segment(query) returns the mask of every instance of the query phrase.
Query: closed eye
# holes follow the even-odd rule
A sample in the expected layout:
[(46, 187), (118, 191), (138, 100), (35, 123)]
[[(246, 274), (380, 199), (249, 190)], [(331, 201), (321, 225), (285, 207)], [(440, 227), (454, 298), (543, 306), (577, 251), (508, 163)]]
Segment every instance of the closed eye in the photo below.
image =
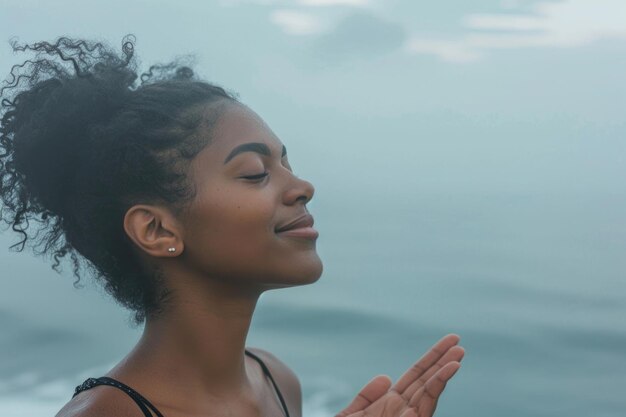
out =
[(263, 173), (251, 176), (245, 176), (241, 178), (252, 180), (257, 180), (262, 179), (268, 175), (270, 173), (266, 172), (264, 173)]

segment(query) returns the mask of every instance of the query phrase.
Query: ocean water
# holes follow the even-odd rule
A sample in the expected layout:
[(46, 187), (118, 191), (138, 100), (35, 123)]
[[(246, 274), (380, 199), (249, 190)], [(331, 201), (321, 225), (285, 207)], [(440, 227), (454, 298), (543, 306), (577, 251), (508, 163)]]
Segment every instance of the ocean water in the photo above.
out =
[[(361, 196), (379, 204), (333, 203), (332, 195), (322, 196), (311, 208), (319, 231), (318, 250), (325, 266), (323, 277), (314, 285), (267, 292), (261, 297), (247, 344), (270, 350), (295, 370), (303, 386), (305, 417), (333, 417), (374, 375), (387, 374), (394, 380), (444, 334), (459, 333), (466, 355), (459, 370), (440, 399), (436, 416), (525, 417), (529, 416), (622, 417), (626, 415), (626, 215), (626, 194), (526, 194), (395, 196)], [(30, 255), (7, 252), (0, 257), (4, 267), (0, 313), (0, 415), (14, 417), (52, 416), (70, 398), (74, 388), (89, 376), (100, 376), (118, 361), (139, 338), (139, 330), (127, 326), (124, 312), (90, 286), (79, 292), (70, 286), (71, 276), (56, 276), (44, 262), (37, 263)], [(1, 243), (5, 249), (14, 238), (5, 232)]]

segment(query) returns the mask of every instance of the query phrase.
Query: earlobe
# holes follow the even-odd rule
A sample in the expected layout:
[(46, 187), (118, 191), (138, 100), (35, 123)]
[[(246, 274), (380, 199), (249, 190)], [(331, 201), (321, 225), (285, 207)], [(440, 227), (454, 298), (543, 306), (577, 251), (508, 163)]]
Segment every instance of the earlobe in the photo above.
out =
[(175, 221), (167, 211), (157, 207), (136, 205), (130, 208), (127, 212), (124, 218), (124, 227), (125, 231), (136, 246), (148, 254), (156, 257), (171, 256), (180, 251), (181, 242), (175, 225)]

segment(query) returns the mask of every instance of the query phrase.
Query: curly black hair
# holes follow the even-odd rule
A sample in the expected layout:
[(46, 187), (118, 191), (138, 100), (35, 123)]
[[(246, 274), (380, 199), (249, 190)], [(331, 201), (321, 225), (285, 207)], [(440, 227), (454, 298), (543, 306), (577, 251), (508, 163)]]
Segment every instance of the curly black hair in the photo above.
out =
[[(71, 256), (76, 287), (81, 278), (81, 265), (86, 266), (120, 304), (134, 312), (134, 324), (139, 325), (149, 316), (162, 312), (168, 296), (160, 271), (142, 264), (132, 242), (123, 229), (123, 219), (127, 210), (135, 204), (163, 204), (178, 215), (184, 212), (195, 195), (195, 190), (187, 175), (188, 162), (212, 140), (210, 133), (225, 101), (238, 102), (237, 95), (220, 87), (198, 79), (193, 70), (179, 60), (150, 66), (147, 72), (138, 75), (134, 48), (136, 41), (132, 34), (122, 39), (122, 54), (117, 54), (106, 43), (60, 37), (56, 41), (21, 44), (12, 39), (11, 44), (14, 51), (34, 53), (35, 57), (13, 67), (0, 91), (0, 195), (3, 205), (0, 211), (0, 219), (21, 235), (22, 240), (9, 248), (22, 252), (27, 240), (36, 255), (50, 255), (54, 260), (53, 269), (58, 273), (60, 260), (67, 255)], [(35, 233), (26, 234), (31, 221), (39, 223)]]

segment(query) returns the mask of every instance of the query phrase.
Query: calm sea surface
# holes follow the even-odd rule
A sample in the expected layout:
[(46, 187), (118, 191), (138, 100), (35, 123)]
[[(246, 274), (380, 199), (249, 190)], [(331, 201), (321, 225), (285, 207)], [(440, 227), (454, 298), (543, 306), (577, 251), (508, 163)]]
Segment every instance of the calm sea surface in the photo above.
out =
[[(303, 385), (305, 417), (334, 416), (373, 375), (386, 374), (395, 379), (443, 335), (457, 332), (467, 353), (461, 368), (440, 400), (436, 416), (526, 417), (531, 416), (624, 417), (626, 408), (626, 195), (518, 195), (450, 196), (441, 194), (428, 196), (360, 197), (359, 204), (340, 206), (329, 195), (311, 206), (320, 235), (317, 248), (325, 264), (324, 276), (314, 285), (269, 292), (261, 297), (247, 344), (271, 350), (297, 372)], [(127, 327), (125, 312), (90, 287), (80, 291), (73, 289), (69, 272), (60, 277), (31, 255), (11, 253), (6, 249), (15, 237), (2, 233), (3, 289), (0, 308), (0, 415), (10, 417), (52, 416), (70, 398), (74, 388), (88, 376), (99, 376), (124, 355), (137, 340), (140, 330)]]

